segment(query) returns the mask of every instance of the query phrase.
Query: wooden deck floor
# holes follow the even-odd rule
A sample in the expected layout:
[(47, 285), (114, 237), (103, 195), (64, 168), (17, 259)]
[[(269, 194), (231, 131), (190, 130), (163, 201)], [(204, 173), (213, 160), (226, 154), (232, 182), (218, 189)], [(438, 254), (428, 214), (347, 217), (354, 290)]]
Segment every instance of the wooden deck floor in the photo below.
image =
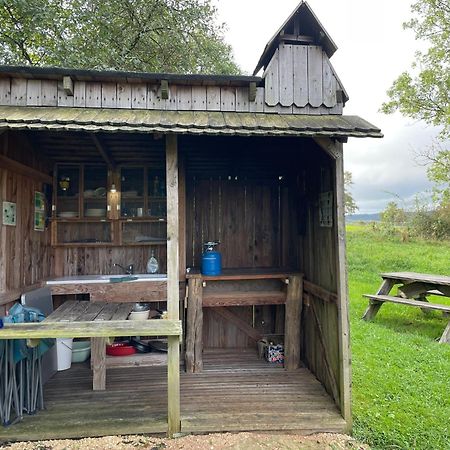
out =
[[(256, 352), (251, 351), (231, 352), (205, 351), (204, 362), (204, 372), (200, 374), (181, 374), (181, 399), (182, 431), (196, 433), (223, 431), (286, 430), (307, 433), (319, 431), (341, 432), (345, 430), (345, 423), (331, 399), (311, 373), (305, 369), (290, 372), (257, 359)], [(167, 395), (166, 367), (142, 367), (107, 370), (107, 391), (92, 391), (91, 372), (87, 364), (76, 364), (71, 369), (59, 373), (45, 386), (45, 409), (34, 416), (25, 416), (22, 422), (6, 428), (0, 426), (0, 441), (97, 436), (114, 434), (149, 433), (166, 433)]]

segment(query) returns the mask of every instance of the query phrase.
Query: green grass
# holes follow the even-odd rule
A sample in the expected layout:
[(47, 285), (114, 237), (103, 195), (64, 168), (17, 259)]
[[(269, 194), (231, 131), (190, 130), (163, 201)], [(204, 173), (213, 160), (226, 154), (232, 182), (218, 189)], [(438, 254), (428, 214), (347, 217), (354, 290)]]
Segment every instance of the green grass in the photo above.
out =
[[(375, 448), (384, 449), (450, 449), (450, 345), (436, 343), (448, 321), (438, 312), (423, 313), (420, 309), (391, 304), (384, 304), (373, 322), (367, 323), (360, 319), (368, 303), (367, 299), (362, 298), (363, 293), (375, 293), (381, 283), (380, 272), (395, 271), (410, 271), (448, 275), (450, 271), (450, 242), (440, 242), (388, 240), (372, 232), (369, 226), (349, 225), (347, 229), (347, 249), (349, 276), (353, 387), (353, 398), (354, 436)], [(434, 300), (440, 303), (450, 304), (449, 299), (439, 297)]]

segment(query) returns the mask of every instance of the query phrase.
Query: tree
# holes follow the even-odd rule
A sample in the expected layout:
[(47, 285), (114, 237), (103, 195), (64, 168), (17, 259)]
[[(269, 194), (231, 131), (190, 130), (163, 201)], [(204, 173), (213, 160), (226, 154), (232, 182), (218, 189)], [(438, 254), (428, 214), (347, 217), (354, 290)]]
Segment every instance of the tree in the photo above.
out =
[(419, 153), (420, 162), (428, 166), (427, 173), (428, 179), (435, 183), (433, 190), (435, 203), (442, 206), (448, 205), (450, 208), (450, 151), (438, 142), (436, 142), (432, 145)]
[(414, 16), (410, 21), (403, 24), (404, 28), (413, 30), (417, 40), (424, 40), (430, 45), (426, 52), (417, 51), (415, 61), (410, 72), (405, 72), (400, 75), (387, 92), (391, 100), (383, 104), (382, 111), (386, 113), (391, 113), (397, 110), (407, 117), (423, 120), (427, 123), (443, 127), (441, 138), (446, 139), (450, 132), (450, 4), (447, 0), (416, 0), (411, 7)]
[(352, 173), (348, 171), (344, 171), (344, 210), (346, 215), (353, 214), (359, 209), (350, 191), (350, 189), (353, 184), (352, 177)]
[(210, 0), (21, 0), (0, 0), (0, 64), (46, 65), (68, 67), (157, 72), (237, 74), (239, 69), (233, 60), (231, 47), (225, 43), (223, 36), (224, 26), (216, 23), (217, 11)]
[(393, 226), (394, 225), (403, 225), (406, 223), (407, 217), (406, 213), (403, 209), (398, 207), (397, 203), (392, 201), (388, 203), (385, 210), (381, 214), (381, 221), (386, 224)]

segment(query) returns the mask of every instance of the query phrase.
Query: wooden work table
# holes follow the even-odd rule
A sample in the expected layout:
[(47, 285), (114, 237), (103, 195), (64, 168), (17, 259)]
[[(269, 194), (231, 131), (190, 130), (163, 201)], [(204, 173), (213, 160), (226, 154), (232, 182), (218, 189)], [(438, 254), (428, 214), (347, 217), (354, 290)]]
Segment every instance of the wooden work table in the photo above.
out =
[(303, 275), (297, 272), (273, 269), (224, 269), (220, 275), (214, 276), (206, 276), (195, 270), (190, 271), (186, 276), (188, 283), (186, 334), (186, 371), (191, 372), (201, 372), (203, 365), (202, 359), (203, 345), (203, 308), (216, 308), (222, 317), (231, 321), (257, 340), (259, 332), (230, 311), (227, 307), (232, 306), (244, 306), (285, 304), (285, 369), (292, 370), (298, 368), (300, 363), (300, 320), (302, 307)]

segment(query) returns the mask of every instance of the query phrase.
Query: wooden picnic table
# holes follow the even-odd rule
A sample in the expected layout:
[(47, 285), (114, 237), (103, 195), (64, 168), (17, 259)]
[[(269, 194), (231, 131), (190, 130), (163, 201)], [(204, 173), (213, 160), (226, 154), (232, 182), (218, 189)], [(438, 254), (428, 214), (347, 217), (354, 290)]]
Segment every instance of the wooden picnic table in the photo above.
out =
[[(424, 312), (430, 310), (438, 310), (443, 312), (444, 316), (450, 316), (450, 306), (446, 305), (429, 302), (427, 297), (430, 295), (437, 295), (450, 298), (450, 276), (426, 274), (411, 272), (394, 272), (390, 273), (382, 273), (381, 276), (383, 280), (376, 294), (364, 294), (365, 297), (369, 298), (369, 305), (362, 317), (366, 321), (372, 320), (376, 315), (383, 304), (388, 302), (421, 308)], [(450, 320), (439, 341), (441, 343), (450, 343)], [(394, 296), (390, 294), (395, 285), (397, 286), (398, 294)]]
[(93, 374), (93, 390), (104, 390), (106, 386), (106, 345), (108, 337), (133, 336), (181, 336), (181, 322), (177, 320), (163, 320), (153, 319), (138, 321), (126, 320), (133, 307), (133, 303), (118, 303), (79, 301), (66, 301), (43, 321), (34, 323), (5, 324), (4, 328), (0, 330), (0, 339), (47, 338), (76, 337), (91, 337), (91, 355)]

